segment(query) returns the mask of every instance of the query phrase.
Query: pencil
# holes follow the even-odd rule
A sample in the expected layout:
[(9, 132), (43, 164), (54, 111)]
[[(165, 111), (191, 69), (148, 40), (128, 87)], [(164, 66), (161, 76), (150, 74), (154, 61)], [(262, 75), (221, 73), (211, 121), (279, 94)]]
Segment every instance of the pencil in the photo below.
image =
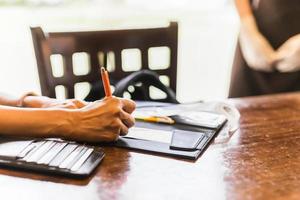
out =
[(148, 117), (135, 117), (136, 121), (137, 120), (148, 122), (158, 123), (173, 124), (175, 123), (175, 121), (169, 117), (160, 117), (150, 116)]
[(103, 66), (102, 68), (101, 66), (101, 76), (104, 89), (105, 93), (106, 98), (107, 97), (111, 97), (112, 96), (112, 92), (111, 91), (109, 77), (108, 73)]

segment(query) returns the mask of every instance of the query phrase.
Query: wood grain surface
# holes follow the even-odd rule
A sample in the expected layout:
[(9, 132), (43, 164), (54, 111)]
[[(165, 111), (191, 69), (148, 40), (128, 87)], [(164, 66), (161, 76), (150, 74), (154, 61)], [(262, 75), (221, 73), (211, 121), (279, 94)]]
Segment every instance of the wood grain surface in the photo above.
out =
[(124, 149), (105, 147), (106, 157), (102, 163), (90, 178), (79, 180), (4, 169), (0, 169), (0, 185), (1, 199), (70, 199), (74, 200), (81, 199), (88, 200), (113, 199), (137, 200), (145, 199), (149, 200), (164, 199), (265, 199), (300, 199), (300, 93), (292, 93), (288, 94), (234, 99), (227, 100), (232, 103), (241, 111), (240, 129), (232, 136), (228, 142), (212, 144), (202, 156), (195, 162), (129, 151)]

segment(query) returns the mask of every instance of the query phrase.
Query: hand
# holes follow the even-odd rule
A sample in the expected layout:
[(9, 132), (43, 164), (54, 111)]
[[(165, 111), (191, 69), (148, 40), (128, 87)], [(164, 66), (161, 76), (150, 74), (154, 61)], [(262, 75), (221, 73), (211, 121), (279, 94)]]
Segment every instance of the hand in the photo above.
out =
[(42, 108), (58, 108), (75, 109), (79, 109), (89, 104), (88, 103), (82, 100), (72, 99), (63, 100), (51, 99), (51, 101), (42, 105)]
[(120, 135), (125, 135), (128, 133), (128, 129), (134, 125), (135, 121), (131, 114), (135, 108), (135, 104), (133, 101), (114, 97), (108, 97), (103, 100), (90, 103), (86, 106), (80, 109), (74, 110), (70, 110), (72, 124), (67, 132), (66, 138), (81, 141), (97, 142), (104, 141), (108, 142), (117, 140)]
[(22, 103), (24, 107), (37, 108), (58, 108), (77, 109), (82, 108), (88, 104), (89, 103), (81, 100), (72, 99), (64, 100), (60, 100), (43, 96), (26, 96), (23, 101), (23, 103)]
[(281, 72), (292, 72), (299, 71), (300, 69), (300, 34), (294, 36), (289, 39), (277, 50), (278, 54), (279, 61), (277, 64), (276, 69)]

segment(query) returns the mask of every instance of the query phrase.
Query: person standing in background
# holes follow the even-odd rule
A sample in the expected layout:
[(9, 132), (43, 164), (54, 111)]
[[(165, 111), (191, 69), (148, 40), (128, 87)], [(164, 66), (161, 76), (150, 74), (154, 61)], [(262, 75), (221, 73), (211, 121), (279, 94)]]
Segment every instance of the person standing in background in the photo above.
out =
[(296, 91), (300, 90), (300, 25), (299, 21), (300, 17), (300, 2), (296, 0), (235, 0), (236, 7), (241, 21), (239, 40), (234, 60), (231, 78), (229, 97), (235, 97), (250, 96), (277, 93)]

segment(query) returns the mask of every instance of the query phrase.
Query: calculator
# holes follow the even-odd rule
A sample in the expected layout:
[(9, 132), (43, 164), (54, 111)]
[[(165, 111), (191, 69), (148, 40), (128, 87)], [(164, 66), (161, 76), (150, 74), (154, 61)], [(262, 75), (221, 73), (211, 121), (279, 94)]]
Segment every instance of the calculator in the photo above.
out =
[(11, 168), (27, 170), (28, 171), (34, 171), (43, 173), (54, 174), (73, 177), (85, 177), (91, 174), (93, 171), (100, 163), (103, 159), (105, 155), (102, 149), (99, 147), (56, 139), (31, 139), (9, 138), (0, 138), (0, 166)]

